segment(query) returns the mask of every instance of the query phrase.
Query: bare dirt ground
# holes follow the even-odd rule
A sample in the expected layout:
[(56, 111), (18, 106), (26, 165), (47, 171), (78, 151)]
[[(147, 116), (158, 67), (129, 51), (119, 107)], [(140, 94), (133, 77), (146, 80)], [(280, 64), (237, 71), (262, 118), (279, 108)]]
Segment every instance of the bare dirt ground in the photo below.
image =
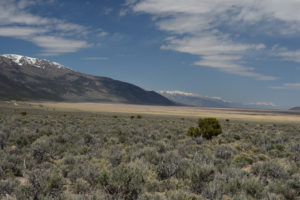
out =
[(101, 112), (115, 113), (134, 114), (139, 114), (160, 115), (171, 116), (194, 117), (213, 117), (223, 119), (252, 120), (257, 121), (266, 121), (289, 122), (300, 122), (300, 112), (293, 111), (275, 110), (251, 109), (222, 108), (189, 107), (183, 106), (160, 106), (136, 105), (120, 104), (98, 103), (67, 103), (45, 102), (39, 102), (37, 103), (31, 103), (29, 104), (35, 107), (42, 107), (48, 109), (53, 109), (69, 111)]

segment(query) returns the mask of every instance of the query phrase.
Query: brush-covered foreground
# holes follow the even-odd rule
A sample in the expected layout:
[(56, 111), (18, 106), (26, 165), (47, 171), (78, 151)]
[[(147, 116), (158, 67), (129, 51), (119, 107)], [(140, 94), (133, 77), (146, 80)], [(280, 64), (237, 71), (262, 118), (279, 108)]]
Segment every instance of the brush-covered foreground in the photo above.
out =
[(126, 115), (120, 114), (65, 112), (46, 111), (42, 109), (16, 108), (0, 106), (0, 199), (37, 199), (41, 200), (56, 199), (146, 200), (166, 200), (229, 199), (300, 199), (300, 124), (253, 122), (225, 120), (220, 121), (223, 133), (209, 140), (198, 137), (194, 138), (187, 135), (188, 128), (197, 124), (197, 118), (191, 118)]

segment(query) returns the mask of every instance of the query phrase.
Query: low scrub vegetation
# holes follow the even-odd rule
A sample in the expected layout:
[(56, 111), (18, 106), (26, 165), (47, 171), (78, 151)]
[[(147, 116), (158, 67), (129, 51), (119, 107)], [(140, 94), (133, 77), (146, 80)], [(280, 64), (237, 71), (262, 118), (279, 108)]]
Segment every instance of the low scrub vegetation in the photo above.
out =
[(300, 200), (300, 125), (295, 123), (270, 123), (238, 121), (232, 120), (201, 119), (172, 117), (143, 116), (119, 114), (112, 115), (103, 113), (56, 112), (52, 110), (27, 108), (26, 115), (19, 114), (26, 111), (16, 108), (0, 106), (0, 199), (41, 200), (59, 199), (116, 200), (189, 200), (212, 199), (277, 199)]

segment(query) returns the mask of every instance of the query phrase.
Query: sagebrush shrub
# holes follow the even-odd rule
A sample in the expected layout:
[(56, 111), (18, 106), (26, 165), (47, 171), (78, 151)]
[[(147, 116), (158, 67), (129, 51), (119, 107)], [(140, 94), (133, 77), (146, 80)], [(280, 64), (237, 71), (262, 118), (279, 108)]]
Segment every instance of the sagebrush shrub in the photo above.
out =
[(208, 183), (214, 180), (215, 172), (215, 170), (213, 166), (205, 165), (199, 166), (201, 165), (193, 165), (190, 170), (191, 188), (193, 192), (200, 194), (204, 189), (204, 187), (208, 185)]
[(157, 169), (157, 173), (160, 179), (162, 180), (167, 179), (171, 177), (176, 174), (180, 167), (181, 163), (181, 159), (176, 155), (172, 153), (169, 153), (164, 155), (158, 165)]
[(260, 181), (254, 178), (250, 178), (248, 179), (244, 179), (242, 185), (242, 187), (246, 194), (251, 196), (256, 199), (261, 199), (263, 196), (264, 188)]
[(65, 186), (65, 182), (58, 172), (50, 172), (45, 170), (41, 171), (42, 170), (36, 170), (29, 174), (28, 183), (21, 188), (20, 187), (22, 194), (23, 192), (26, 197), (21, 197), (27, 199), (48, 199), (46, 198), (55, 199), (61, 199), (63, 192), (65, 189), (64, 184)]
[(114, 168), (110, 171), (107, 171), (101, 172), (98, 178), (100, 183), (103, 187), (106, 193), (110, 194), (111, 195), (116, 199), (133, 200), (137, 199), (142, 190), (144, 183), (145, 182), (141, 171), (137, 169), (135, 169), (129, 166), (123, 164)]
[(268, 178), (275, 179), (283, 178), (287, 176), (287, 174), (284, 169), (284, 168), (279, 165), (278, 163), (271, 161), (265, 161), (267, 162), (258, 163), (254, 164), (251, 169), (252, 173), (256, 175), (258, 175), (262, 177)]
[(2, 199), (1, 197), (3, 197), (7, 195), (8, 193), (9, 195), (13, 193), (19, 185), (20, 184), (17, 180), (9, 179), (7, 180), (1, 180), (0, 182), (0, 199)]
[(75, 183), (72, 186), (72, 190), (77, 194), (87, 194), (90, 190), (90, 186), (85, 180), (81, 179), (77, 179)]
[(221, 145), (223, 146), (217, 146), (215, 150), (215, 155), (217, 158), (224, 159), (226, 160), (231, 158), (234, 154), (234, 150), (229, 146)]

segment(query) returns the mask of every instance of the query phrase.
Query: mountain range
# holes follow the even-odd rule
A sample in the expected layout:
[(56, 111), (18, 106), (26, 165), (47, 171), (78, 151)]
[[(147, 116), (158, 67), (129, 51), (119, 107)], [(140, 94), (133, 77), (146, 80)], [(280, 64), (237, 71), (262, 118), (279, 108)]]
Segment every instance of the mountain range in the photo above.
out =
[(246, 107), (246, 105), (238, 104), (240, 103), (235, 103), (230, 101), (224, 100), (218, 97), (207, 97), (192, 93), (188, 93), (180, 91), (159, 91), (160, 94), (169, 99), (182, 105), (196, 106), (205, 107), (212, 107), (227, 108)]
[(289, 110), (296, 111), (300, 111), (300, 107), (294, 107)]
[(214, 97), (202, 96), (198, 94), (179, 91), (161, 91), (157, 92), (159, 93), (172, 101), (173, 101), (181, 105), (186, 105), (200, 107), (206, 107), (227, 108), (244, 108), (265, 109), (273, 109), (276, 105), (272, 103), (265, 103), (261, 102), (253, 103), (242, 103), (225, 100), (219, 97)]
[(62, 101), (81, 102), (85, 101), (90, 102), (110, 102), (136, 104), (155, 105), (175, 105), (175, 103), (159, 94), (153, 91), (147, 91), (135, 85), (105, 77), (94, 76), (78, 72), (55, 62), (42, 59), (32, 58), (24, 56), (12, 54), (0, 55), (0, 100), (39, 100)]

